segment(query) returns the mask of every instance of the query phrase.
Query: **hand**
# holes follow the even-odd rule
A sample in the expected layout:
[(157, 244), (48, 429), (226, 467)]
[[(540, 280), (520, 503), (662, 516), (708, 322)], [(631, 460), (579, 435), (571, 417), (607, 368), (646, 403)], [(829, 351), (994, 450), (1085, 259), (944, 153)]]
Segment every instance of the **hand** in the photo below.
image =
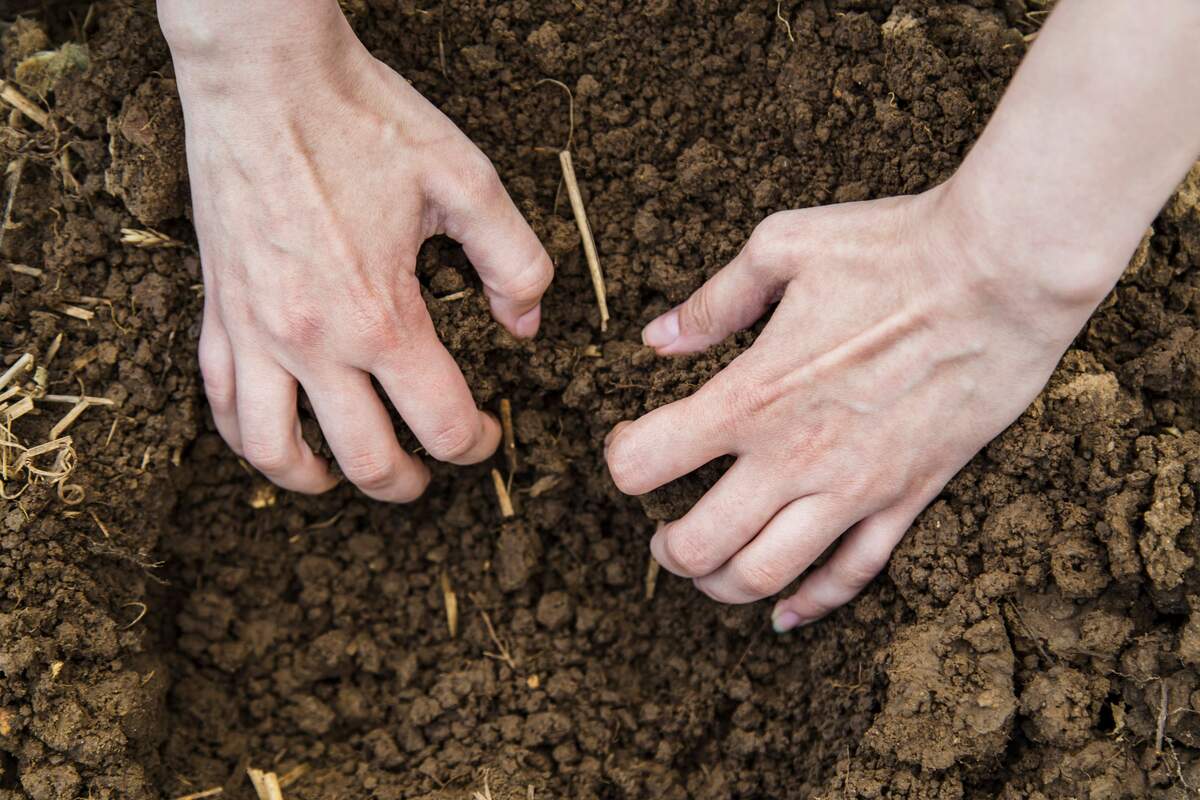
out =
[(756, 343), (692, 396), (615, 428), (605, 452), (614, 481), (627, 494), (644, 494), (726, 453), (737, 456), (734, 465), (683, 518), (663, 525), (651, 540), (651, 552), (665, 569), (688, 578), (718, 602), (747, 603), (778, 593), (803, 572), (838, 538), (845, 536), (827, 561), (808, 575), (795, 594), (777, 604), (772, 618), (778, 631), (813, 621), (850, 600), (879, 572), (915, 517), (974, 454), (1019, 415), (1041, 390), (1066, 347), (1103, 294), (1103, 288), (1047, 286), (1028, 278), (1030, 266), (985, 243), (947, 184), (921, 195), (778, 213), (761, 223), (738, 256), (681, 305), (647, 325), (643, 340), (663, 355), (697, 352), (752, 324), (777, 300), (778, 306)]
[[(553, 276), (549, 258), (501, 185), (492, 164), (459, 130), (401, 77), (366, 53), (332, 3), (324, 2), (292, 20), (281, 40), (261, 41), (274, 27), (239, 23), (235, 30), (256, 29), (260, 38), (219, 48), (212, 33), (176, 45), (208, 20), (179, 21), (195, 9), (163, 1), (159, 6), (172, 44), (185, 113), (188, 160), (206, 292), (199, 358), (217, 428), (232, 448), (281, 487), (319, 493), (335, 482), (326, 464), (312, 453), (301, 437), (296, 392), (302, 385), (344, 475), (373, 498), (403, 502), (419, 497), (429, 480), (428, 468), (401, 448), (384, 405), (370, 382), (373, 375), (423, 446), (433, 458), (458, 464), (481, 462), (495, 450), (501, 434), (496, 420), (478, 410), (462, 374), (436, 336), (413, 271), (419, 246), (429, 236), (444, 232), (460, 242), (479, 273), (496, 319), (517, 337), (532, 337), (539, 327), (541, 297)], [(271, 12), (281, 17), (292, 12), (286, 3)]]

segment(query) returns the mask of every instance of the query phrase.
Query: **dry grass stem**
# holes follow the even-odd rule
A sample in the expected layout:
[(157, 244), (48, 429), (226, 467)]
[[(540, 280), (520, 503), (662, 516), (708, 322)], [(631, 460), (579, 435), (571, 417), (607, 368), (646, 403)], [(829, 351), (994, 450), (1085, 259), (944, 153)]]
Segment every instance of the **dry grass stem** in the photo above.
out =
[[(9, 269), (13, 272), (33, 277), (41, 277), (44, 273), (43, 269), (20, 264), (10, 264)], [(3, 240), (3, 233), (0, 231), (0, 244)]]
[(776, 17), (778, 21), (782, 22), (785, 28), (787, 36), (790, 42), (794, 43), (796, 41), (789, 21), (782, 13), (782, 0), (777, 0), (776, 13)]
[[(15, 462), (13, 467), (14, 471), (19, 471), (24, 468), (30, 474), (54, 482), (64, 479), (70, 472), (73, 467), (74, 455), (71, 437), (65, 436), (23, 450)], [(34, 462), (38, 457), (52, 452), (56, 454), (54, 465), (48, 470), (36, 466)]]
[(473, 593), (470, 597), (480, 611), (485, 626), (493, 643), (497, 649), (497, 653), (489, 653), (485, 652), (485, 656), (501, 661), (516, 673), (517, 664), (506, 644), (501, 640), (496, 631), (489, 614), (483, 606), (478, 595)]
[(282, 790), (277, 775), (273, 772), (265, 772), (252, 768), (247, 768), (247, 773), (258, 796), (259, 800), (283, 800)]
[(224, 791), (224, 787), (215, 787), (210, 789), (173, 798), (173, 800), (204, 800), (207, 798), (216, 797), (222, 795)]
[(484, 788), (482, 792), (476, 791), (473, 795), (473, 800), (493, 800), (493, 798), (490, 790), (488, 774), (485, 770), (483, 774)]
[(7, 197), (4, 208), (2, 220), (0, 220), (0, 243), (1, 245), (7, 232), (12, 226), (12, 214), (16, 197), (23, 175), (26, 159), (22, 156), (10, 162), (6, 170)]
[(93, 320), (95, 316), (95, 312), (78, 306), (63, 304), (56, 309), (67, 316), (78, 319), (82, 321), (89, 321)]
[(509, 399), (505, 398), (500, 400), (500, 414), (503, 436), (504, 454), (509, 473), (507, 487), (511, 492), (511, 481), (518, 467), (517, 455), (511, 403)]
[(0, 98), (44, 129), (49, 127), (49, 114), (40, 108), (8, 82), (2, 82), (0, 86)]
[(279, 777), (279, 784), (281, 789), (285, 789), (296, 782), (308, 772), (309, 768), (307, 764), (300, 764), (287, 772), (283, 775)]
[(105, 524), (100, 519), (94, 511), (89, 511), (89, 513), (105, 538), (111, 538), (110, 532)]
[(565, 144), (562, 149), (569, 151), (573, 143), (573, 133), (575, 125), (574, 103), (572, 90), (562, 81), (550, 78), (545, 78), (536, 82), (534, 86), (538, 86), (549, 83), (559, 87), (565, 92), (568, 98), (568, 113), (569, 127), (568, 136)]
[(0, 376), (0, 389), (2, 389), (15, 380), (22, 372), (29, 371), (32, 367), (34, 360), (33, 354), (25, 353)]
[(651, 555), (648, 563), (647, 570), (644, 582), (645, 598), (648, 601), (652, 600), (655, 594), (658, 576), (661, 568), (659, 562)]
[(594, 240), (575, 174), (572, 157), (569, 150), (564, 150), (559, 153), (560, 162), (575, 220), (581, 235), (585, 256), (592, 280), (600, 315), (600, 327), (602, 332), (607, 330), (607, 325), (610, 318), (607, 304), (604, 278), (599, 261)]
[(48, 394), (39, 399), (43, 402), (51, 403), (70, 404), (85, 403), (89, 405), (104, 406), (115, 406), (115, 401), (103, 397), (83, 395), (68, 395)]
[(143, 249), (158, 248), (179, 248), (184, 247), (184, 243), (154, 229), (145, 229), (121, 228), (121, 243)]
[(449, 633), (451, 638), (456, 638), (458, 629), (458, 607), (457, 596), (452, 588), (448, 574), (445, 570), (441, 571), (440, 580), (444, 601)]
[(135, 607), (140, 609), (136, 617), (124, 627), (125, 631), (133, 627), (145, 617), (148, 611), (148, 607), (145, 603), (137, 602), (132, 602), (124, 605), (123, 608)]
[(498, 498), (501, 514), (503, 518), (510, 518), (515, 516), (515, 510), (505, 481), (499, 470), (492, 468), (491, 475)]
[(6, 423), (9, 424), (33, 410), (34, 405), (32, 396), (26, 395), (12, 405), (6, 408), (3, 413), (4, 418)]
[(345, 511), (338, 511), (331, 517), (327, 519), (310, 525), (305, 528), (306, 531), (313, 531), (325, 529), (331, 527), (337, 523), (343, 515)]
[(57, 355), (61, 347), (63, 340), (63, 333), (59, 332), (49, 347), (43, 360), (43, 364), (48, 367)]
[(91, 404), (87, 399), (81, 398), (51, 429), (49, 435), (51, 439), (57, 439)]
[(438, 298), (441, 302), (449, 302), (463, 299), (471, 293), (471, 289), (467, 288)]
[(561, 477), (557, 475), (550, 475), (539, 478), (528, 490), (531, 497), (536, 498), (554, 489), (561, 482)]
[(1168, 716), (1167, 712), (1168, 696), (1168, 690), (1164, 680), (1160, 676), (1159, 680), (1160, 690), (1160, 702), (1158, 711), (1155, 744), (1155, 751), (1156, 755), (1162, 755), (1162, 748)]
[(204, 800), (222, 795), (224, 791), (224, 787), (213, 787), (213, 788), (202, 791), (176, 797), (171, 800)]
[(82, 503), (85, 498), (85, 492), (83, 488), (76, 484), (68, 484), (60, 480), (57, 485), (57, 492), (60, 500), (64, 505), (73, 506)]

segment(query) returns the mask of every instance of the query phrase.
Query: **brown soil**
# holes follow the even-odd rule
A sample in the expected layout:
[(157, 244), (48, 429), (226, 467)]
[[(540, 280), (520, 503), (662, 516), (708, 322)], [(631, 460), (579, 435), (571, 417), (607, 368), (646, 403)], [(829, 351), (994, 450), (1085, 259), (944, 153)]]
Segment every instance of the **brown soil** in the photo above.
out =
[[(25, 165), (0, 254), (0, 369), (65, 335), (50, 371), (50, 392), (103, 394), (119, 406), (91, 408), (71, 427), (84, 502), (67, 506), (52, 486), (34, 485), (0, 513), (0, 798), (166, 798), (224, 785), (226, 798), (252, 797), (244, 767), (309, 770), (285, 790), (289, 798), (463, 798), (487, 785), (500, 798), (1188, 797), (1200, 786), (1200, 518), (1200, 170), (1168, 205), (1125, 276), (1034, 406), (954, 480), (900, 546), (887, 573), (850, 607), (795, 635), (773, 636), (763, 607), (721, 607), (664, 573), (651, 600), (643, 589), (652, 519), (676, 516), (712, 476), (703, 474), (639, 501), (622, 498), (605, 474), (599, 449), (610, 426), (691, 392), (753, 339), (752, 332), (693, 360), (661, 361), (637, 343), (640, 326), (699, 285), (734, 253), (759, 219), (774, 210), (918, 191), (947, 178), (980, 130), (1022, 55), (1043, 3), (977, 0), (968, 5), (845, 0), (775, 4), (502, 2), (430, 4), (358, 0), (344, 3), (364, 41), (445, 110), (490, 155), (559, 266), (537, 342), (515, 343), (490, 320), (478, 291), (455, 303), (435, 298), (478, 283), (452, 243), (431, 242), (420, 259), (433, 317), (484, 406), (513, 401), (519, 456), (515, 520), (502, 522), (485, 466), (437, 469), (429, 496), (411, 507), (375, 505), (345, 486), (317, 499), (273, 492), (229, 453), (209, 423), (194, 366), (201, 293), (188, 211), (180, 113), (167, 52), (149, 5), (100, 3), (90, 17), (72, 3), (6, 28), (0, 65), (54, 115), (51, 133), (15, 116), (0, 132), (0, 155)], [(556, 200), (558, 161), (538, 150), (566, 139), (565, 97), (539, 78), (566, 80), (576, 98), (575, 160), (607, 275), (613, 323), (602, 337), (570, 209)], [(25, 443), (41, 442), (65, 408), (41, 404), (12, 427)], [(189, 246), (139, 250), (119, 243), (121, 227), (156, 228)], [(28, 56), (68, 40), (87, 43), (87, 62), (26, 63)], [(447, 631), (441, 575), (458, 594), (460, 631)], [(93, 309), (90, 322), (63, 315), (64, 303)]]

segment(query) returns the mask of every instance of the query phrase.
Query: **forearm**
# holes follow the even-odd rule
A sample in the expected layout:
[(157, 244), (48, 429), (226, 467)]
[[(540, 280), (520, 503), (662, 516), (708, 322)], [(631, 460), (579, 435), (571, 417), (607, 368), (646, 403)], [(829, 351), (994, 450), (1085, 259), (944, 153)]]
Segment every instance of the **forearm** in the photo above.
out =
[[(1200, 152), (1200, 4), (1194, 0), (1161, 0), (1151, 5), (1131, 0), (1063, 0), (1046, 24), (984, 132), (948, 188), (974, 229), (987, 230), (993, 246), (1034, 265), (1035, 274), (1027, 276), (1032, 289), (1047, 291), (1068, 302), (1095, 304), (1114, 284), (1147, 227)], [(1023, 276), (1000, 276), (999, 280), (1021, 280)]]

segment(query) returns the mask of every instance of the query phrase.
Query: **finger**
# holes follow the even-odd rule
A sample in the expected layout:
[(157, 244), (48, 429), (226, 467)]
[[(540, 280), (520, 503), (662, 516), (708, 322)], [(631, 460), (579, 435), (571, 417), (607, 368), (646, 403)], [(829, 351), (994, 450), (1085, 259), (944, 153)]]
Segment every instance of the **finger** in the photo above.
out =
[(850, 601), (882, 571), (894, 549), (911, 525), (917, 513), (901, 508), (878, 513), (856, 525), (847, 535), (827, 562), (804, 579), (795, 593), (777, 604), (772, 613), (773, 628), (781, 633), (800, 625), (811, 623)]
[(780, 591), (812, 564), (831, 543), (857, 521), (858, 515), (845, 501), (830, 494), (813, 494), (793, 501), (784, 507), (763, 529), (759, 535), (717, 571), (697, 581), (695, 585), (712, 598), (724, 603), (745, 603), (757, 601)]
[(237, 412), (236, 382), (233, 351), (227, 334), (211, 303), (206, 303), (204, 313), (198, 353), (198, 359), (206, 393), (218, 432), (235, 453), (242, 455), (242, 447)]
[(505, 190), (490, 162), (480, 153), (478, 159), (452, 168), (457, 170), (437, 199), (445, 212), (444, 226), (447, 234), (462, 244), (465, 252), (481, 278), (495, 319), (517, 337), (531, 337), (537, 332), (541, 318), (540, 301), (553, 276), (553, 266), (544, 248)]
[(439, 341), (430, 326), (427, 337), (401, 354), (391, 353), (384, 355), (372, 370), (394, 405), (427, 452), (437, 460), (461, 465), (479, 463), (494, 453), (500, 441), (501, 429), (496, 419), (478, 409), (459, 367)]
[(758, 534), (785, 502), (778, 481), (746, 458), (738, 460), (683, 518), (661, 526), (651, 539), (650, 548), (654, 557), (662, 567), (679, 576), (698, 578), (714, 572)]
[(686, 474), (731, 451), (732, 442), (720, 423), (720, 404), (715, 400), (716, 390), (708, 388), (709, 384), (695, 394), (657, 409), (634, 421), (619, 423), (610, 434), (605, 447), (605, 457), (615, 485), (625, 494), (636, 495), (643, 494)]
[(663, 355), (696, 352), (718, 343), (734, 332), (748, 327), (761, 317), (771, 304), (778, 301), (786, 282), (779, 277), (782, 273), (778, 266), (779, 255), (767, 251), (770, 246), (762, 243), (767, 237), (763, 232), (757, 231), (737, 257), (699, 288), (683, 303), (650, 322), (643, 330), (643, 342)]
[(428, 467), (401, 449), (390, 417), (366, 373), (348, 368), (306, 381), (305, 388), (326, 439), (344, 475), (370, 497), (387, 502), (411, 502), (422, 494), (430, 479)]
[(332, 487), (336, 482), (324, 461), (316, 457), (303, 439), (297, 409), (297, 381), (281, 367), (266, 359), (251, 356), (240, 358), (237, 363), (237, 413), (243, 455), (247, 461), (273, 482), (285, 489), (308, 493), (320, 493)]

